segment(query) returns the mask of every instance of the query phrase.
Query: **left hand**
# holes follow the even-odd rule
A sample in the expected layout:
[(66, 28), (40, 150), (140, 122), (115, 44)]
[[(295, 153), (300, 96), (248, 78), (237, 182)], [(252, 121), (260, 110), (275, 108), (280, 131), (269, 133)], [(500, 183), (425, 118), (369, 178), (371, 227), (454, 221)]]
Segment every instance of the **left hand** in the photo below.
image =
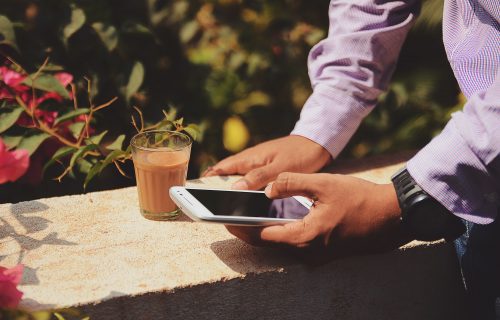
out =
[(267, 196), (271, 198), (281, 198), (300, 195), (316, 200), (309, 213), (302, 220), (282, 225), (263, 227), (247, 227), (225, 226), (232, 234), (253, 245), (277, 245), (286, 247), (300, 254), (306, 254), (308, 262), (322, 262), (336, 257), (350, 255), (357, 253), (391, 250), (410, 240), (401, 227), (400, 220), (400, 211), (394, 187), (390, 184), (377, 184), (349, 176), (333, 174), (308, 174), (284, 173), (279, 175), (275, 182), (267, 187), (265, 191)]

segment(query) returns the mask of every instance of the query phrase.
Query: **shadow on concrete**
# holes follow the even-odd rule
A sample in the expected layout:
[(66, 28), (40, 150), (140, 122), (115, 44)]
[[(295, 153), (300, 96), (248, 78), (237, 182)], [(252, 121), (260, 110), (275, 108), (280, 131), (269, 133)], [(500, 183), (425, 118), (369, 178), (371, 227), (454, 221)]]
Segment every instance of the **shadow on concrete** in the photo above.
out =
[(35, 200), (34, 201), (24, 202), (12, 204), (11, 203), (10, 210), (12, 213), (17, 214), (34, 213), (43, 211), (49, 209), (49, 206), (39, 201)]
[[(34, 250), (44, 245), (78, 245), (76, 243), (59, 238), (57, 233), (55, 232), (50, 233), (40, 240), (34, 238), (24, 234), (17, 233), (13, 227), (4, 219), (0, 218), (1, 225), (0, 226), (0, 240), (5, 241), (16, 241), (23, 250), (20, 250), (17, 263), (22, 263), (27, 252)], [(40, 283), (36, 273), (37, 269), (32, 268), (25, 266), (22, 284), (27, 284), (36, 285)], [(43, 219), (45, 227), (33, 227), (33, 225), (26, 227), (26, 230), (30, 233), (46, 229), (51, 220)], [(0, 256), (0, 262), (8, 256)], [(25, 222), (29, 221), (29, 217), (25, 217)], [(7, 240), (6, 238), (9, 238), (13, 240)], [(37, 216), (32, 218), (38, 218)]]
[[(47, 229), (52, 221), (42, 217), (31, 215), (49, 209), (47, 205), (38, 201), (31, 201), (22, 203), (14, 204), (10, 206), (11, 215), (26, 231), (22, 233), (16, 232), (15, 227), (4, 218), (0, 218), (0, 239), (2, 242), (13, 241), (17, 242), (20, 248), (19, 255), (17, 263), (22, 263), (27, 252), (34, 250), (44, 245), (77, 245), (77, 243), (65, 240), (59, 237), (57, 232), (52, 232), (48, 234), (42, 239), (38, 240), (29, 235)], [(25, 266), (22, 284), (36, 285), (40, 283), (36, 273), (37, 269)], [(0, 262), (7, 257), (5, 254), (0, 257)]]
[(33, 299), (29, 298), (23, 298), (21, 302), (20, 308), (21, 307), (27, 309), (36, 308), (36, 310), (48, 310), (56, 308), (56, 305), (54, 304), (43, 304)]
[[(26, 251), (34, 250), (44, 245), (77, 245), (77, 243), (69, 241), (59, 238), (57, 232), (52, 232), (47, 235), (41, 240), (36, 239), (24, 234), (20, 234), (16, 232), (14, 228), (4, 219), (0, 217), (0, 221), (2, 224), (0, 227), (0, 239), (11, 237), (14, 241), (18, 242), (21, 247)], [(36, 231), (43, 231), (46, 227), (42, 229), (36, 229)]]
[[(215, 319), (220, 320), (231, 319), (341, 319), (345, 320), (370, 319), (440, 320), (445, 319), (464, 320), (464, 298), (453, 249), (446, 244), (432, 247), (339, 260), (317, 268), (306, 268), (301, 265), (287, 266), (284, 270), (271, 272), (245, 274), (244, 277), (171, 290), (153, 292), (136, 296), (122, 296), (82, 306), (82, 310), (93, 319), (119, 320), (138, 319)], [(214, 243), (212, 249), (224, 261), (237, 270), (251, 270), (253, 267), (245, 267), (234, 261), (240, 259), (251, 265), (269, 266), (264, 249), (251, 250), (241, 246), (238, 240), (228, 240)], [(273, 250), (271, 254), (276, 255), (278, 250)]]
[(42, 217), (36, 216), (31, 216), (28, 214), (40, 212), (50, 209), (47, 205), (38, 201), (31, 201), (29, 202), (19, 203), (15, 204), (11, 204), (10, 209), (12, 214), (26, 230), (27, 233), (31, 233), (41, 231), (47, 228), (49, 223), (51, 223), (51, 221)]
[(38, 268), (33, 268), (25, 265), (24, 267), (22, 281), (20, 282), (24, 285), (38, 285), (40, 282), (39, 277), (38, 279), (37, 272)]
[(195, 222), (192, 219), (182, 212), (181, 212), (177, 218), (177, 219), (169, 221), (166, 222)]
[(116, 291), (110, 291), (110, 293), (106, 296), (101, 299), (102, 301), (106, 301), (115, 298), (125, 296), (126, 294), (122, 292)]
[(236, 238), (215, 242), (210, 245), (210, 249), (214, 252), (221, 261), (234, 271), (242, 274), (266, 272), (281, 267), (279, 266), (298, 264), (299, 262), (296, 258), (284, 252), (274, 248), (253, 247)]

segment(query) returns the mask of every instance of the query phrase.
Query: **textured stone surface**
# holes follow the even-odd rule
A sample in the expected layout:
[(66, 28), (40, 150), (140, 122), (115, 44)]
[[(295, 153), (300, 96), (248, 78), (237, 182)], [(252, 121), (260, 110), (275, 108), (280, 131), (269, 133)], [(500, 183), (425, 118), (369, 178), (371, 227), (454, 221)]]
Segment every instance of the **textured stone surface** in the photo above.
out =
[[(276, 250), (250, 247), (229, 234), (222, 225), (193, 222), (183, 215), (178, 221), (160, 222), (145, 220), (139, 213), (135, 187), (116, 190), (38, 200), (16, 204), (0, 204), (0, 264), (8, 267), (22, 262), (27, 268), (20, 289), (26, 294), (20, 306), (33, 310), (79, 305), (94, 318), (119, 319), (177, 318), (194, 319), (217, 317), (221, 319), (286, 318), (327, 318), (354, 319), (371, 317), (377, 319), (427, 319), (460, 318), (462, 291), (456, 261), (451, 246), (441, 243), (413, 243), (392, 253), (344, 259), (316, 268), (304, 266), (294, 259)], [(331, 170), (352, 174), (377, 182), (387, 182), (390, 176), (401, 164), (389, 165), (386, 158), (371, 160), (372, 169), (368, 170), (365, 163), (345, 163)], [(237, 177), (215, 177), (189, 182), (195, 184), (221, 188), (228, 187)]]

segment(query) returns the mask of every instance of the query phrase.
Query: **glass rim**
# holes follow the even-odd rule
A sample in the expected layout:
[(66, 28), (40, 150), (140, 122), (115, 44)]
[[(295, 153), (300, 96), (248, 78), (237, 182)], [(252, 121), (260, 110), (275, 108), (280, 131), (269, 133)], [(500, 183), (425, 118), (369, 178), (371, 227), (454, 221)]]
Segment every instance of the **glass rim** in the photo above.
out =
[[(161, 152), (169, 152), (180, 151), (187, 147), (191, 146), (193, 142), (190, 136), (181, 132), (170, 130), (150, 130), (135, 134), (132, 138), (130, 142), (131, 147), (144, 151)], [(139, 137), (144, 136), (152, 133), (168, 133), (186, 138), (187, 140), (185, 143), (177, 147), (167, 149), (163, 147), (164, 148), (153, 148), (137, 145), (136, 141)]]

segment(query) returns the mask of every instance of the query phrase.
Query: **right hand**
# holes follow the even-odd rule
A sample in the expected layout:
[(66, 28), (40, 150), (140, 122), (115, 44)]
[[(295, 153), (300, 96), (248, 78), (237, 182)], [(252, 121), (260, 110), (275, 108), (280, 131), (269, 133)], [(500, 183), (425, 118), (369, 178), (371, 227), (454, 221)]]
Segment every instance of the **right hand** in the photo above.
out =
[(313, 141), (304, 137), (295, 135), (291, 135), (262, 143), (222, 160), (214, 166), (206, 170), (203, 176), (240, 174), (245, 176), (233, 184), (232, 189), (253, 190), (261, 189), (283, 172), (312, 173), (316, 172), (329, 163), (331, 159), (329, 152), (320, 145)]
[(391, 183), (383, 184), (377, 184), (361, 179), (345, 175), (320, 173), (315, 174), (281, 173), (274, 183), (267, 186), (265, 192), (270, 199), (279, 199), (299, 195), (315, 200), (308, 214), (300, 220), (284, 224), (261, 227), (235, 226), (226, 225), (228, 231), (249, 244), (260, 246), (278, 246), (296, 253), (304, 259), (306, 263), (314, 264), (327, 262), (331, 259), (355, 254), (366, 253), (382, 252), (394, 249), (413, 239), (402, 227), (400, 220), (401, 214), (395, 189)]

